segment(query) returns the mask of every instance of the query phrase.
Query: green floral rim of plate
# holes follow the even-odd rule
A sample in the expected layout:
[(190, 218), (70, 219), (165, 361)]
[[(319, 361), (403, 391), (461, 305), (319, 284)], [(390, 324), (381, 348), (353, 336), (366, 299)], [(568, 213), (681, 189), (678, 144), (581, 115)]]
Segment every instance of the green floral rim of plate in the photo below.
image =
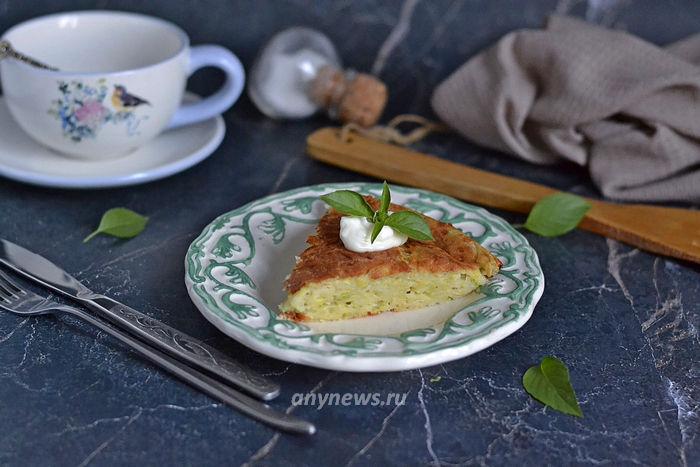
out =
[(186, 258), (186, 279), (191, 291), (207, 310), (231, 327), (232, 332), (245, 340), (255, 340), (260, 345), (327, 356), (343, 355), (357, 358), (413, 356), (466, 345), (516, 321), (527, 321), (544, 287), (544, 279), (537, 256), (524, 237), (504, 220), (482, 209), (439, 194), (417, 189), (392, 186), (392, 193), (397, 202), (461, 229), (496, 255), (503, 263), (502, 271), (479, 290), (483, 297), (465, 307), (442, 325), (410, 331), (396, 336), (368, 336), (348, 334), (316, 333), (307, 326), (280, 318), (258, 299), (255, 277), (250, 273), (256, 257), (256, 235), (264, 235), (275, 245), (279, 245), (293, 224), (315, 225), (322, 211), (313, 209), (320, 195), (339, 189), (348, 189), (377, 196), (381, 193), (382, 185), (371, 183), (324, 184), (301, 188), (269, 196), (222, 215), (215, 219), (190, 246)]

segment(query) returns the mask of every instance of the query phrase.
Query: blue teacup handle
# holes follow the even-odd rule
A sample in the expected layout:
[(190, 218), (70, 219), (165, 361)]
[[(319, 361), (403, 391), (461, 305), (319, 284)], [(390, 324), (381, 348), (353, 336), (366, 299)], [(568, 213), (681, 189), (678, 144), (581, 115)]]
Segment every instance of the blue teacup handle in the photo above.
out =
[(236, 102), (243, 90), (245, 79), (244, 69), (239, 59), (226, 48), (215, 45), (201, 45), (191, 47), (188, 77), (201, 68), (209, 66), (221, 69), (226, 74), (226, 80), (222, 87), (214, 94), (197, 102), (184, 104), (176, 111), (166, 129), (172, 129), (196, 123), (220, 115), (228, 109)]

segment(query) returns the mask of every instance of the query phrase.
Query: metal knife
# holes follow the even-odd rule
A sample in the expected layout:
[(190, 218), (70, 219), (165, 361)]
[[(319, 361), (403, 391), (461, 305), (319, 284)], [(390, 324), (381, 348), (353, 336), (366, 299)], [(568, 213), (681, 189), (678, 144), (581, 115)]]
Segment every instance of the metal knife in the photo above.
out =
[(173, 356), (209, 372), (263, 400), (270, 400), (279, 395), (280, 389), (278, 385), (206, 344), (159, 321), (104, 295), (95, 293), (69, 274), (45, 258), (13, 243), (0, 238), (0, 263), (33, 281), (71, 298), (103, 318)]

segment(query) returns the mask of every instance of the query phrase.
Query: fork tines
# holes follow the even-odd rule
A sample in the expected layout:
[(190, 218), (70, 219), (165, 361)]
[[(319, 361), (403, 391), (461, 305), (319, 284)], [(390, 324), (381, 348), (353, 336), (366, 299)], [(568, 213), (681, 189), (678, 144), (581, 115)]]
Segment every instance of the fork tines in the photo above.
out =
[(23, 291), (0, 269), (0, 300), (2, 301), (9, 302), (9, 299), (13, 297), (17, 298), (19, 294), (23, 294)]

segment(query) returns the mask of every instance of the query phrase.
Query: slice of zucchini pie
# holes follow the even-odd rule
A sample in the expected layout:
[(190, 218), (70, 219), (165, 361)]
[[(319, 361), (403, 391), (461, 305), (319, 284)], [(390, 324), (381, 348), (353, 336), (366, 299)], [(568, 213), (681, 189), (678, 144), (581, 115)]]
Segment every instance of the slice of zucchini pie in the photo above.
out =
[[(429, 226), (433, 237), (433, 241), (419, 241), (410, 239), (402, 245), (382, 251), (358, 253), (346, 249), (340, 238), (340, 223), (342, 215), (331, 207), (319, 222), (316, 233), (308, 238), (308, 248), (301, 253), (293, 270), (286, 280), (285, 287), (289, 297), (280, 305), (281, 316), (289, 320), (315, 322), (341, 320), (378, 314), (387, 311), (398, 312), (417, 309), (450, 301), (468, 295), (498, 272), (501, 265), (500, 261), (482, 246), (453, 226), (422, 216)], [(377, 209), (379, 201), (370, 197), (364, 197), (372, 208)], [(390, 210), (395, 213), (407, 209), (391, 203)]]

